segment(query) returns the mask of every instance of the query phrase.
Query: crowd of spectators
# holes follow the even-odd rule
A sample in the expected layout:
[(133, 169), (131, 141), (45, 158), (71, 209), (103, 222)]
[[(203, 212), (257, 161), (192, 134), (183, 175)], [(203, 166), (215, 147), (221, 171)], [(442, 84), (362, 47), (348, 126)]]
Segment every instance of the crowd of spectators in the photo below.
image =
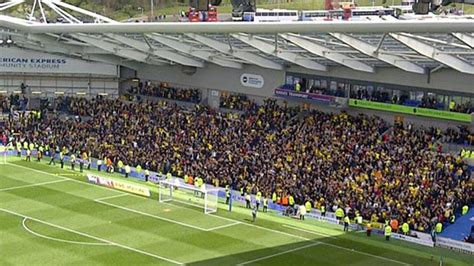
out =
[(436, 97), (428, 96), (423, 97), (421, 100), (422, 101), (410, 99), (409, 95), (405, 94), (399, 96), (395, 95), (390, 95), (387, 91), (379, 90), (373, 90), (371, 94), (367, 89), (352, 90), (351, 93), (350, 98), (387, 103), (418, 107), (426, 108), (431, 109), (444, 110), (449, 109), (449, 111), (463, 113), (470, 113), (474, 112), (474, 106), (469, 102), (465, 102), (461, 104), (454, 101), (453, 100), (448, 104), (443, 103), (438, 101)]
[(256, 102), (252, 100), (249, 99), (247, 95), (241, 94), (240, 94), (221, 93), (220, 100), (220, 107), (223, 108), (227, 109), (243, 111), (247, 111), (256, 110), (258, 107)]
[(426, 231), (434, 220), (444, 221), (456, 210), (465, 204), (472, 204), (473, 184), (470, 170), (458, 157), (443, 153), (435, 143), (445, 134), (437, 130), (398, 126), (392, 128), (380, 118), (362, 115), (356, 116), (309, 111), (303, 113), (297, 108), (277, 105), (273, 100), (267, 100), (263, 105), (248, 109), (240, 114), (223, 114), (205, 106), (197, 105), (191, 109), (165, 102), (149, 103), (133, 103), (97, 98), (92, 100), (68, 98), (68, 113), (77, 118), (62, 120), (57, 113), (49, 113), (40, 120), (12, 121), (7, 124), (7, 132), (13, 130), (20, 133), (17, 140), (51, 145), (73, 153), (90, 152), (94, 158), (110, 158), (116, 166), (120, 160), (125, 164), (181, 177), (185, 175), (202, 178), (208, 183), (221, 186), (229, 185), (253, 193), (259, 192), (271, 198), (274, 192), (280, 197), (292, 195), (297, 203), (312, 202), (313, 207), (332, 209), (342, 206), (350, 216), (357, 210), (365, 219), (381, 222), (393, 216), (401, 222), (408, 222), (412, 229)]
[(442, 136), (442, 142), (448, 143), (452, 143), (462, 145), (474, 145), (474, 131), (471, 131), (469, 127), (467, 126), (459, 126), (457, 130), (452, 128), (448, 128), (444, 134)]
[(1, 97), (0, 100), (0, 111), (3, 113), (9, 113), (11, 109), (11, 106), (9, 97)]
[(27, 99), (24, 95), (16, 94), (12, 94), (8, 96), (0, 96), (0, 111), (3, 113), (9, 113), (14, 109), (19, 110), (25, 110), (28, 103), (28, 97)]
[(295, 84), (288, 84), (281, 86), (282, 89), (289, 90), (293, 90), (299, 92), (304, 92), (314, 94), (320, 94), (333, 96), (338, 97), (346, 97), (345, 95), (345, 91), (343, 87), (338, 87), (335, 89), (331, 89), (327, 87), (317, 86), (319, 85), (306, 86), (306, 81), (303, 79), (304, 80)]
[[(447, 104), (438, 101), (436, 97), (426, 96), (419, 100), (412, 100), (408, 94), (403, 94), (399, 96), (394, 94), (393, 95), (386, 90), (380, 89), (374, 89), (370, 91), (365, 88), (360, 88), (358, 89), (351, 89), (350, 94), (350, 98), (371, 101), (394, 104), (417, 107), (441, 110), (448, 110), (453, 112), (466, 113), (470, 113), (474, 112), (474, 106), (471, 102), (457, 103), (454, 100)], [(314, 85), (310, 87), (306, 87), (304, 80), (295, 84), (289, 84), (281, 86), (282, 89), (315, 94), (321, 94), (339, 97), (345, 97), (345, 89), (340, 86), (334, 89)]]
[(474, 113), (474, 104), (473, 106), (471, 102), (467, 102), (460, 104), (454, 103), (454, 107), (450, 108), (450, 110), (454, 112), (465, 113)]
[(201, 92), (199, 89), (185, 88), (178, 88), (162, 82), (158, 86), (150, 82), (141, 82), (136, 86), (131, 86), (127, 93), (134, 95), (142, 95), (156, 97), (164, 98), (173, 100), (184, 101), (194, 103), (199, 103), (201, 100)]

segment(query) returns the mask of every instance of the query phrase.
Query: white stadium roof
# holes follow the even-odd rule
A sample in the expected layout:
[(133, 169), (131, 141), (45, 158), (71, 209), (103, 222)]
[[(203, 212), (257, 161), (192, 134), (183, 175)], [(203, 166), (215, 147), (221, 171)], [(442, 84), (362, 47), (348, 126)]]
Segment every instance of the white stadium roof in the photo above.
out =
[[(175, 64), (201, 68), (213, 63), (222, 67), (241, 68), (245, 63), (265, 68), (282, 70), (295, 65), (312, 70), (325, 71), (334, 66), (344, 66), (358, 71), (374, 72), (381, 67), (393, 67), (420, 74), (444, 68), (450, 68), (463, 73), (474, 74), (474, 19), (454, 19), (366, 21), (320, 21), (316, 22), (268, 23), (231, 22), (173, 23), (169, 22), (153, 23), (122, 23), (63, 2), (59, 0), (35, 0), (24, 19), (12, 16), (10, 11), (18, 5), (25, 4), (26, 0), (13, 0), (0, 3), (0, 38), (11, 38), (17, 47), (50, 53), (57, 53), (85, 59), (123, 65), (134, 68), (140, 63), (159, 65)], [(49, 22), (47, 14), (53, 14), (62, 18), (62, 23)], [(83, 22), (85, 16), (92, 23)]]

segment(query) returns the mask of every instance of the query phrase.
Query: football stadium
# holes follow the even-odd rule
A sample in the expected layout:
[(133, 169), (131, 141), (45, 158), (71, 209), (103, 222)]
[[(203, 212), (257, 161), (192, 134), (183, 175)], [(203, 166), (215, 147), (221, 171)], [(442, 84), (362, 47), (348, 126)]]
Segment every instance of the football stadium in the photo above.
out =
[(247, 1), (101, 0), (0, 0), (0, 265), (424, 265), (474, 265), (474, 14), (473, 0), (334, 1), (330, 0)]

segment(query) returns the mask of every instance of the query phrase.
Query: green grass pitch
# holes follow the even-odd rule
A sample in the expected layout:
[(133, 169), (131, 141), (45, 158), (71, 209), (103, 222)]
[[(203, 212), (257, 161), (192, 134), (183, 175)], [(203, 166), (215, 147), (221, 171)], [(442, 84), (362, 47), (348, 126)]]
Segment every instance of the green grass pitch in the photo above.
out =
[[(313, 220), (299, 221), (273, 213), (259, 213), (256, 223), (251, 222), (250, 212), (240, 206), (234, 206), (233, 211), (229, 213), (221, 202), (218, 214), (206, 215), (200, 209), (172, 203), (164, 204), (157, 201), (156, 188), (151, 199), (133, 195), (87, 183), (85, 176), (78, 173), (49, 166), (44, 162), (25, 162), (16, 158), (9, 158), (9, 163), (0, 165), (0, 265), (101, 265), (105, 264), (124, 265), (171, 265), (175, 264), (198, 265), (408, 265), (440, 265), (441, 257), (443, 265), (474, 265), (474, 257), (436, 248), (427, 248), (395, 240), (387, 242), (380, 236), (366, 237), (364, 233), (357, 232), (343, 233), (342, 228)], [(120, 175), (102, 174), (114, 178), (124, 179)]]

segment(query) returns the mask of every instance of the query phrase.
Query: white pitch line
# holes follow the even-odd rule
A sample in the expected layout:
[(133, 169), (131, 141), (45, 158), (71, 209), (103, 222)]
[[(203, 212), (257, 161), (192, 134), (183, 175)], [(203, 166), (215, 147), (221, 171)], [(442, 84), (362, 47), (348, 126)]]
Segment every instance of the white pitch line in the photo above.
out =
[(100, 189), (104, 189), (108, 191), (117, 191), (103, 186), (96, 185), (86, 182), (82, 181), (72, 178), (64, 176), (62, 176), (47, 172), (39, 170), (32, 168), (26, 167), (24, 166), (11, 163), (7, 163), (7, 164), (12, 166), (29, 170), (35, 172), (40, 173), (46, 175), (53, 176), (61, 179), (68, 180), (75, 182), (79, 184), (87, 185), (95, 187)]
[(95, 200), (95, 202), (96, 202), (110, 206), (124, 210), (131, 212), (132, 212), (146, 216), (165, 221), (172, 223), (178, 224), (183, 226), (195, 229), (202, 231), (207, 231), (207, 229), (192, 225), (184, 223), (174, 220), (155, 215), (148, 213), (129, 208), (122, 206), (106, 202), (105, 201)]
[[(412, 265), (407, 263), (406, 263), (392, 259), (372, 254), (344, 247), (320, 241), (319, 242), (319, 243), (336, 248), (356, 253), (376, 258), (404, 265)], [(317, 235), (326, 236), (333, 239), (337, 239), (337, 238), (327, 235), (326, 235), (316, 232), (309, 230), (302, 229), (297, 227), (285, 225), (283, 225), (283, 226), (288, 228), (305, 232)]]
[[(333, 244), (331, 244), (324, 242), (318, 241), (304, 237), (272, 229), (248, 223), (241, 223), (244, 225), (257, 228), (268, 231), (296, 238), (307, 241), (311, 241), (315, 243), (318, 243), (345, 250), (373, 257), (384, 260), (389, 261), (403, 265), (412, 265), (407, 263), (406, 263), (392, 259), (380, 256), (375, 255), (368, 253), (347, 248)], [(229, 220), (234, 220), (232, 219), (228, 218)], [(238, 222), (239, 221), (235, 220), (234, 221)]]
[[(96, 199), (94, 201), (119, 208), (126, 209), (126, 210), (142, 214), (148, 216), (174, 223), (189, 227), (203, 231), (208, 231), (208, 229), (203, 228), (187, 224), (177, 221), (165, 218), (150, 214), (131, 209), (125, 207), (102, 201), (103, 200), (109, 198), (108, 196), (104, 198)], [(7, 163), (9, 165), (25, 169), (43, 174), (58, 177), (64, 180), (69, 180), (80, 184), (87, 185), (97, 188), (104, 189), (108, 191), (115, 191), (115, 190), (105, 187), (92, 184), (71, 178), (62, 176), (58, 176), (51, 173), (15, 164)], [(120, 193), (120, 194), (112, 196), (110, 198), (120, 197), (126, 195), (130, 196), (134, 196), (143, 199), (148, 199), (134, 194)], [(220, 218), (220, 219), (241, 223), (238, 221), (227, 218), (213, 215), (212, 217)]]
[(237, 264), (237, 266), (241, 266), (264, 260), (275, 257), (283, 255), (289, 253), (304, 249), (321, 244), (320, 242), (316, 242), (318, 243), (314, 243), (303, 246), (296, 248), (288, 250), (270, 255), (262, 257), (252, 260)]
[(56, 180), (39, 183), (25, 185), (13, 187), (4, 188), (0, 189), (0, 192), (8, 191), (25, 188), (41, 186), (51, 184), (63, 182), (67, 181), (69, 180), (60, 179), (62, 180)]
[[(217, 218), (232, 222), (231, 224), (227, 224), (207, 229), (201, 228), (198, 230), (207, 231), (211, 231), (232, 226), (239, 224), (241, 224), (241, 222), (240, 222), (223, 217), (218, 216), (214, 215), (208, 215), (211, 217)], [(112, 197), (107, 197), (93, 200), (99, 202), (104, 203), (103, 200), (115, 198), (123, 196), (131, 196), (142, 199), (147, 200), (149, 200), (149, 198), (142, 197), (138, 195), (126, 193), (123, 193), (125, 194), (110, 196)], [(179, 208), (181, 208), (185, 209), (185, 207), (181, 207), (181, 206), (168, 203), (164, 202), (161, 203), (164, 204)], [(151, 214), (149, 214), (154, 217), (156, 216)], [(161, 217), (161, 218), (166, 219), (168, 218), (165, 218)]]
[(407, 263), (392, 259), (368, 253), (361, 251), (340, 246), (337, 245), (324, 242), (320, 242), (324, 245), (330, 246), (336, 248), (352, 252), (368, 256), (392, 262), (403, 265), (407, 265), (408, 266), (413, 265), (408, 263)]
[(286, 227), (291, 229), (298, 230), (304, 232), (310, 233), (312, 234), (321, 236), (326, 237), (333, 239), (337, 239), (337, 238), (328, 234), (326, 234), (318, 232), (311, 230), (309, 230), (301, 228), (295, 226), (287, 225), (283, 225), (281, 226)]
[(94, 199), (94, 201), (101, 201), (105, 200), (110, 199), (121, 197), (127, 196), (131, 194), (125, 193), (123, 193), (121, 194), (110, 196), (105, 197), (97, 199)]
[(208, 231), (212, 231), (220, 229), (225, 228), (232, 226), (234, 226), (242, 223), (238, 222), (235, 222), (233, 223), (224, 225), (218, 226), (211, 228), (205, 230)]
[(43, 235), (33, 231), (26, 225), (26, 220), (27, 222), (28, 218), (24, 218), (22, 222), (22, 225), (25, 230), (30, 233), (38, 237), (53, 241), (62, 242), (72, 244), (85, 245), (102, 246), (106, 245), (110, 245), (112, 244), (102, 242), (102, 243), (96, 242), (98, 243), (90, 242), (86, 242), (74, 241), (56, 238)]
[(94, 236), (78, 231), (58, 225), (54, 224), (35, 218), (22, 214), (12, 211), (0, 208), (0, 212), (1, 211), (20, 217), (35, 221), (53, 227), (57, 228), (83, 236), (103, 242), (115, 246), (132, 251), (158, 259), (166, 261), (174, 264), (181, 265), (185, 264), (171, 259), (170, 259), (151, 253), (131, 247), (121, 244), (108, 240), (98, 237)]
[[(97, 188), (105, 189), (109, 191), (114, 191), (109, 188), (95, 185), (85, 182), (70, 178), (61, 176), (57, 176), (53, 174), (39, 170), (26, 167), (10, 163), (7, 164), (21, 168), (22, 168), (48, 175), (52, 176), (61, 177), (59, 178), (70, 180), (77, 183), (93, 186)], [(390, 261), (404, 265), (412, 265), (403, 262), (383, 257), (359, 251), (354, 250), (340, 246), (335, 245), (322, 242), (323, 244), (342, 249), (378, 258), (385, 260)], [(304, 240), (308, 241), (312, 239), (310, 239), (303, 237), (272, 229), (248, 223), (242, 223), (242, 224), (253, 227), (258, 228), (276, 233), (285, 235)], [(237, 222), (241, 222), (230, 218), (223, 217), (219, 217), (227, 220)], [(197, 230), (205, 231), (206, 229), (201, 228)], [(172, 221), (175, 223), (179, 223), (178, 221)], [(184, 226), (193, 226), (187, 224)], [(158, 219), (166, 219), (161, 217)], [(99, 202), (105, 204), (105, 202)], [(218, 217), (220, 216), (215, 216)]]
[[(213, 217), (219, 219), (233, 222), (242, 223), (235, 220), (224, 217), (219, 216), (214, 214), (206, 214), (210, 217)], [(164, 204), (176, 207), (177, 208), (186, 209), (190, 210), (188, 208), (184, 207), (174, 204), (165, 202), (161, 202), (161, 204)], [(198, 205), (190, 204), (183, 202), (179, 202), (185, 204), (192, 206), (196, 206), (202, 208), (202, 206)], [(138, 197), (143, 199), (148, 200), (148, 198), (146, 198), (133, 194), (129, 194), (132, 196)]]

